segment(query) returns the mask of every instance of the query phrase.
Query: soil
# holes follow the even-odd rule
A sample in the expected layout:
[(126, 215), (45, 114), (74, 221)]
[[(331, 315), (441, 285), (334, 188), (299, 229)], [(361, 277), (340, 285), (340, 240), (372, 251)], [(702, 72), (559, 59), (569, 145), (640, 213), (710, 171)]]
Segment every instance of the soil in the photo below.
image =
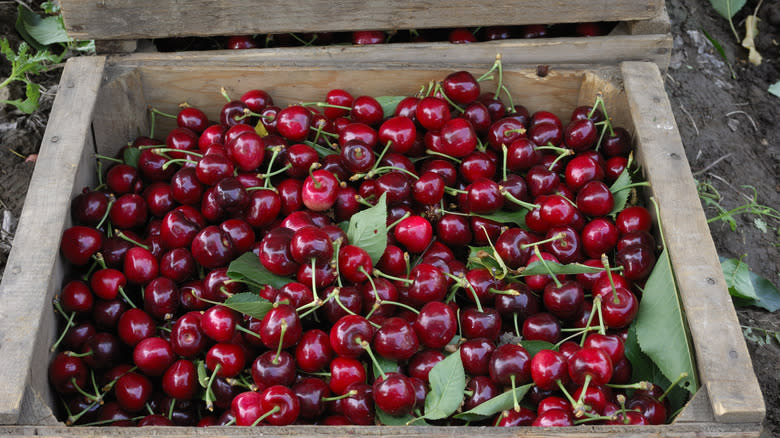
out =
[[(720, 195), (719, 206), (728, 211), (753, 202), (776, 209), (780, 209), (780, 182), (777, 177), (780, 164), (780, 114), (777, 110), (780, 98), (767, 92), (770, 85), (780, 80), (780, 2), (764, 2), (757, 13), (760, 20), (756, 46), (763, 57), (763, 63), (757, 67), (747, 62), (747, 51), (739, 45), (727, 21), (712, 9), (708, 0), (666, 0), (674, 37), (672, 61), (665, 82), (692, 171), (700, 184), (706, 184)], [(34, 165), (34, 160), (57, 87), (60, 69), (35, 77), (44, 89), (41, 107), (34, 114), (26, 115), (7, 107), (0, 109), (0, 280), (10, 248), (16, 219), (20, 214)], [(780, 221), (777, 217), (749, 213), (734, 215), (734, 230), (726, 220), (715, 220), (709, 226), (720, 257), (743, 258), (753, 271), (776, 284), (780, 283)], [(780, 436), (780, 346), (777, 341), (763, 342), (760, 329), (780, 333), (780, 319), (777, 314), (754, 308), (740, 308), (737, 315), (744, 327), (754, 327), (752, 335), (746, 337), (756, 373), (767, 404), (764, 436)], [(14, 28), (17, 2), (0, 2), (0, 37), (8, 37), (15, 48), (20, 39)], [(759, 0), (751, 0), (732, 20), (740, 34), (744, 36), (745, 18), (753, 13)], [(0, 90), (0, 99), (20, 98), (24, 90), (11, 86), (9, 98), (5, 90)], [(0, 58), (0, 79), (8, 75), (11, 66)], [(721, 46), (728, 62), (723, 60), (707, 35)], [(714, 207), (705, 205), (707, 216), (711, 218), (720, 214)]]

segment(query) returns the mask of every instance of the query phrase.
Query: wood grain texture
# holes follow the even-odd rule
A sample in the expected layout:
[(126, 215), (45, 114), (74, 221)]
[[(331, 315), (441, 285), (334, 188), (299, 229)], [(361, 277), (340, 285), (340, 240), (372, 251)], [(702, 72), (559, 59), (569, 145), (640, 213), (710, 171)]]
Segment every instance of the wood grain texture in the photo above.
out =
[(93, 121), (93, 131), (97, 150), (102, 154), (114, 157), (121, 148), (141, 135), (149, 135), (149, 127), (148, 108), (144, 96), (140, 74), (137, 70), (107, 72), (97, 100)]
[(696, 189), (659, 71), (653, 64), (626, 62), (622, 67), (626, 91), (638, 141), (637, 156), (660, 206), (660, 219), (692, 336), (702, 385), (706, 386), (715, 420), (726, 423), (760, 422), (765, 417), (765, 406), (733, 305), (729, 296), (716, 251)]
[(311, 0), (302, 3), (285, 0), (195, 0), (184, 3), (174, 0), (62, 0), (61, 5), (66, 28), (71, 37), (78, 39), (127, 39), (164, 37), (331, 31), (348, 31), (366, 29), (409, 29), (446, 27), (504, 25), (636, 20), (655, 17), (663, 5), (663, 0), (510, 0), (506, 1), (452, 0), (446, 2), (426, 0), (343, 0), (337, 1)]
[[(0, 424), (12, 424), (18, 421), (25, 387), (30, 384), (40, 395), (49, 393), (46, 366), (51, 358), (48, 349), (56, 333), (56, 325), (51, 302), (54, 293), (60, 289), (65, 273), (64, 263), (59, 254), (60, 237), (64, 227), (70, 223), (69, 209), (71, 197), (89, 183), (94, 171), (90, 123), (104, 65), (104, 57), (80, 57), (70, 59), (66, 64), (42, 144), (3, 279), (0, 290), (0, 357), (13, 359), (13, 366), (0, 366)], [(55, 401), (49, 396), (44, 395), (50, 405)]]

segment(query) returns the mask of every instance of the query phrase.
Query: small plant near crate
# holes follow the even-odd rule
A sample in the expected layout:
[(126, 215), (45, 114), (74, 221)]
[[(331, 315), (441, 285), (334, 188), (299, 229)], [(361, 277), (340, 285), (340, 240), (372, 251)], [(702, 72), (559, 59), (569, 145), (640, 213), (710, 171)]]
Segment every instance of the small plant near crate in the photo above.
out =
[[(567, 124), (548, 111), (530, 112), (515, 103), (503, 81), (501, 59), (482, 77), (461, 71), (426, 85), (414, 96), (353, 96), (344, 90), (332, 90), (323, 101), (276, 108), (269, 94), (255, 89), (224, 105), (219, 124), (211, 124), (203, 111), (184, 105), (164, 141), (141, 136), (115, 157), (98, 157), (113, 163), (94, 190), (87, 189), (72, 201), (73, 226), (62, 235), (61, 252), (76, 269), (54, 302), (65, 324), (48, 373), (54, 388), (64, 398), (67, 424), (196, 424), (280, 425), (302, 422), (399, 425), (452, 424), (564, 426), (578, 424), (659, 424), (668, 421), (699, 386), (668, 256), (651, 235), (651, 213), (630, 195), (640, 189), (627, 131), (612, 125), (601, 94), (593, 105), (576, 108)], [(495, 92), (482, 92), (492, 82)]]

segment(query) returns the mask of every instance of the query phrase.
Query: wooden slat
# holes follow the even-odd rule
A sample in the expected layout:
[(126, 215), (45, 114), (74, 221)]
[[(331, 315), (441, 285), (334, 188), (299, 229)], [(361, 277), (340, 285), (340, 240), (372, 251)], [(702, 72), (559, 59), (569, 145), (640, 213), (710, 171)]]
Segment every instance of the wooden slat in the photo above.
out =
[(93, 121), (93, 130), (97, 150), (102, 154), (114, 157), (121, 147), (134, 140), (139, 136), (149, 134), (148, 108), (144, 96), (140, 74), (137, 69), (128, 71), (117, 72), (117, 76), (112, 76), (107, 73), (105, 80), (100, 92)]
[(55, 321), (51, 304), (52, 293), (59, 290), (65, 271), (59, 252), (59, 244), (64, 225), (69, 223), (69, 206), (72, 195), (87, 183), (86, 169), (95, 169), (89, 163), (91, 154), (84, 153), (84, 148), (92, 148), (90, 122), (103, 71), (104, 57), (81, 57), (70, 59), (66, 65), (44, 137), (3, 279), (0, 290), (0, 356), (11, 361), (0, 369), (0, 424), (17, 423), (26, 385), (41, 389), (44, 394), (48, 387), (46, 368), (49, 358), (48, 348), (55, 334)]
[(78, 39), (127, 39), (181, 36), (196, 36), (328, 31), (346, 31), (366, 29), (409, 29), (445, 27), (532, 24), (635, 20), (653, 18), (664, 4), (662, 0), (551, 0), (547, 1), (515, 0), (500, 1), (462, 0), (437, 1), (427, 0), (342, 0), (338, 1), (314, 0), (296, 2), (288, 0), (195, 0), (184, 3), (174, 0), (61, 0), (61, 5), (66, 28), (71, 37)]
[(626, 92), (638, 142), (643, 143), (637, 154), (660, 207), (660, 218), (692, 336), (702, 383), (706, 386), (715, 419), (719, 422), (760, 422), (765, 415), (765, 406), (733, 305), (729, 296), (716, 251), (700, 202), (670, 105), (658, 70), (653, 64), (626, 62), (622, 67)]

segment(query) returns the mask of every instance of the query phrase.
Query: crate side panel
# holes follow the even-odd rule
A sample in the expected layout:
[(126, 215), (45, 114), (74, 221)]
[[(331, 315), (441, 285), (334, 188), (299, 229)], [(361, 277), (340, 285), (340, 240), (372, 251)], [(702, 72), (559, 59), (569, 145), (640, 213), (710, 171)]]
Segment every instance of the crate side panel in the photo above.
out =
[(637, 132), (637, 141), (643, 146), (636, 151), (659, 204), (660, 219), (692, 336), (702, 385), (706, 386), (716, 421), (741, 423), (760, 422), (765, 416), (765, 406), (733, 305), (728, 294), (718, 258), (700, 202), (660, 74), (656, 67), (650, 64), (628, 62), (623, 64), (624, 79), (631, 112)]
[(14, 359), (15, 365), (0, 369), (0, 420), (1, 424), (12, 424), (17, 422), (26, 385), (32, 385), (40, 394), (48, 391), (45, 368), (41, 369), (40, 364), (49, 362), (48, 348), (54, 336), (54, 318), (51, 304), (52, 294), (60, 288), (65, 269), (59, 255), (60, 236), (69, 220), (70, 198), (87, 181), (85, 176), (90, 169), (89, 159), (85, 149), (92, 148), (90, 122), (104, 63), (104, 57), (72, 58), (67, 63), (44, 137), (11, 252), (0, 289), (0, 299), (4, 303), (0, 310), (0, 356)]
[(150, 135), (148, 111), (139, 71), (135, 69), (107, 69), (107, 73), (97, 101), (95, 114), (93, 120), (93, 128), (97, 151), (102, 154), (114, 157), (120, 148), (142, 135)]
[(126, 39), (183, 36), (233, 35), (244, 34), (335, 31), (346, 31), (370, 29), (413, 29), (446, 27), (503, 25), (636, 20), (653, 18), (663, 6), (662, 0), (560, 0), (550, 1), (512, 0), (500, 2), (490, 2), (478, 0), (453, 0), (446, 2), (426, 0), (357, 0), (292, 2), (285, 0), (268, 0), (261, 3), (251, 0), (194, 0), (186, 4), (173, 0), (62, 0), (61, 4), (67, 32), (76, 39)]

